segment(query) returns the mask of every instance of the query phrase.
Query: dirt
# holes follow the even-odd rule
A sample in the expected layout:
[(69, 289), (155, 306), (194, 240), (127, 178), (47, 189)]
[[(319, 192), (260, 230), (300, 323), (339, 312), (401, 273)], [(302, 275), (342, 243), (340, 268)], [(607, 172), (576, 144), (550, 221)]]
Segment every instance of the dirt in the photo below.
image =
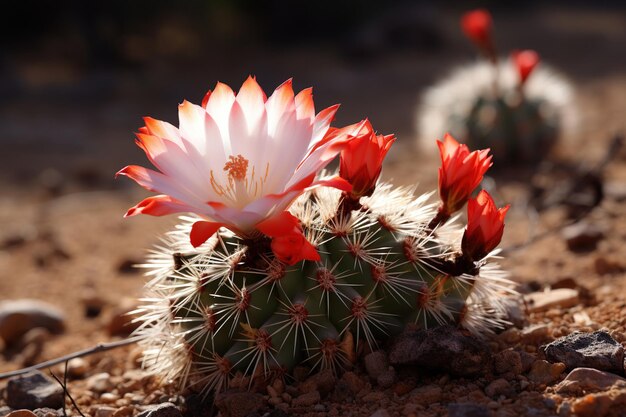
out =
[[(93, 118), (78, 122), (85, 104), (61, 98), (61, 107), (54, 97), (37, 101), (33, 93), (26, 93), (1, 110), (7, 120), (0, 201), (0, 300), (31, 298), (47, 301), (63, 309), (68, 327), (62, 335), (47, 336), (41, 352), (25, 361), (18, 351), (7, 349), (0, 358), (0, 373), (119, 338), (107, 330), (113, 316), (135, 304), (142, 293), (144, 277), (129, 265), (141, 262), (147, 249), (176, 222), (174, 218), (121, 218), (126, 209), (147, 194), (112, 179), (115, 168), (144, 159), (132, 147), (131, 126), (140, 126), (139, 114), (149, 113), (174, 122), (176, 99), (156, 105), (134, 95), (122, 95), (93, 105)], [(601, 179), (606, 191), (604, 198), (583, 219), (604, 231), (596, 247), (570, 251), (559, 229), (569, 221), (565, 206), (555, 206), (531, 216), (524, 205), (531, 190), (533, 170), (513, 171), (495, 179), (498, 199), (512, 203), (502, 246), (506, 250), (502, 263), (523, 294), (554, 287), (576, 288), (580, 296), (573, 306), (552, 308), (542, 312), (527, 312), (524, 329), (511, 329), (488, 340), (494, 353), (511, 350), (527, 354), (538, 370), (544, 358), (540, 346), (575, 330), (588, 331), (607, 329), (616, 340), (626, 347), (626, 262), (621, 254), (626, 252), (626, 150), (620, 150), (602, 172)], [(594, 415), (586, 405), (599, 404), (600, 399), (555, 392), (555, 387), (568, 373), (563, 369), (545, 383), (534, 382), (531, 370), (503, 373), (488, 370), (474, 379), (417, 370), (398, 370), (398, 380), (385, 390), (370, 380), (360, 362), (344, 380), (361, 388), (346, 400), (337, 396), (336, 390), (311, 401), (294, 402), (299, 392), (275, 397), (263, 386), (260, 390), (262, 409), (260, 414), (277, 409), (304, 416), (369, 416), (382, 409), (392, 416), (437, 416), (451, 413), (451, 403), (471, 403), (485, 406), (493, 416), (530, 415), (571, 415), (572, 409), (582, 415)], [(541, 52), (570, 74), (575, 83), (581, 117), (577, 134), (561, 139), (551, 158), (587, 167), (599, 161), (617, 130), (624, 130), (626, 77), (620, 64), (612, 61), (617, 47), (626, 43), (624, 13), (608, 18), (604, 12), (596, 12), (591, 20), (582, 19), (586, 12), (558, 13), (547, 9), (517, 21), (513, 16), (504, 16), (501, 26), (513, 22), (504, 43), (519, 39), (514, 28), (533, 18), (545, 23), (552, 17), (560, 37), (547, 43)], [(301, 79), (323, 85), (312, 69), (302, 69), (302, 60), (308, 56), (329, 64), (321, 78), (334, 79), (332, 86), (322, 91), (322, 102), (348, 96), (342, 123), (370, 114), (383, 131), (395, 130), (400, 136), (386, 163), (383, 176), (398, 185), (420, 183), (418, 191), (429, 191), (435, 186), (437, 164), (433, 137), (432, 152), (416, 151), (411, 116), (419, 89), (431, 81), (436, 67), (452, 63), (451, 52), (441, 57), (391, 53), (385, 63), (360, 69), (337, 61), (335, 55), (320, 51), (287, 51), (271, 65), (300, 60)], [(84, 414), (94, 415), (100, 407), (113, 407), (117, 416), (136, 415), (148, 405), (171, 401), (190, 410), (191, 415), (200, 415), (198, 399), (183, 399), (172, 385), (162, 385), (138, 372), (141, 353), (134, 345), (86, 357), (87, 368), (83, 375), (69, 378), (68, 390)], [(573, 32), (607, 37), (603, 47), (586, 49), (584, 62), (577, 66), (580, 56), (559, 50), (559, 42)], [(115, 385), (103, 395), (86, 387), (90, 376), (107, 371)], [(87, 142), (66, 144), (59, 136), (76, 134)], [(192, 70), (191, 79), (207, 84), (215, 81)], [(86, 311), (95, 297), (102, 307), (100, 314)], [(42, 123), (42, 129), (34, 133), (26, 128), (33, 119)], [(618, 403), (603, 415), (625, 415)], [(537, 33), (529, 35), (531, 45), (541, 39)], [(64, 370), (57, 365), (53, 372), (62, 376)], [(563, 187), (571, 175), (553, 187)], [(531, 326), (544, 326), (533, 334)], [(50, 132), (59, 124), (59, 135)], [(373, 86), (371, 80), (386, 80)], [(29, 133), (19, 143), (21, 132)], [(96, 110), (106, 113), (95, 118)], [(120, 78), (136, 79), (119, 73)]]

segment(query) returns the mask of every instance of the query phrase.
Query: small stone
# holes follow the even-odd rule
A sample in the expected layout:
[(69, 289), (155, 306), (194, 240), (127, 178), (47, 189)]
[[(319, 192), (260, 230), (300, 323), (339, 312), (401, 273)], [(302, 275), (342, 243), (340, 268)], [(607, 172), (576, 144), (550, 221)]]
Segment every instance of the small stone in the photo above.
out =
[(47, 329), (50, 332), (56, 334), (63, 332), (65, 327), (65, 316), (61, 310), (50, 304), (41, 301), (29, 299), (20, 299), (22, 300), (6, 301), (0, 302), (0, 337), (9, 345), (15, 343), (30, 330), (39, 327)]
[(365, 368), (369, 376), (373, 380), (377, 380), (378, 376), (384, 372), (388, 370), (389, 365), (387, 356), (384, 352), (379, 350), (370, 353), (365, 356), (364, 361)]
[(580, 301), (578, 291), (574, 289), (564, 288), (560, 288), (546, 291), (539, 291), (525, 295), (524, 298), (528, 306), (529, 312), (543, 312), (555, 308), (569, 308), (578, 305)]
[(322, 412), (326, 411), (326, 407), (322, 404), (317, 404), (312, 408), (317, 412)]
[(263, 405), (264, 401), (262, 396), (259, 394), (248, 392), (225, 392), (217, 395), (215, 399), (215, 404), (223, 415), (233, 417), (245, 417), (249, 414), (260, 409)]
[(519, 354), (521, 359), (522, 367), (522, 373), (527, 373), (531, 368), (536, 359), (536, 356), (524, 351), (520, 351), (518, 352)]
[(618, 411), (618, 414), (610, 414), (613, 415), (623, 415), (624, 406), (626, 405), (626, 391), (622, 390), (623, 391), (612, 391), (595, 394), (589, 394), (582, 398), (576, 400), (572, 405), (572, 412), (578, 417), (603, 417), (609, 413), (609, 411), (614, 410)]
[(551, 364), (550, 362), (543, 360), (539, 360), (534, 362), (529, 373), (528, 378), (533, 382), (537, 384), (550, 384), (557, 380), (561, 374), (566, 368), (565, 364), (561, 363), (557, 363)]
[(36, 371), (22, 376), (16, 377), (9, 379), (6, 389), (6, 404), (15, 409), (26, 409), (33, 410), (37, 408), (48, 407), (56, 409), (61, 407), (64, 403), (64, 395), (62, 387), (55, 381), (40, 372)]
[(84, 309), (84, 313), (85, 317), (90, 318), (94, 318), (99, 316), (107, 303), (103, 297), (95, 290), (90, 288), (84, 291), (81, 297), (81, 301)]
[(4, 416), (6, 417), (38, 417), (32, 411), (25, 409), (19, 409), (21, 410), (16, 410), (8, 413)]
[(624, 369), (624, 350), (623, 346), (612, 338), (608, 332), (602, 330), (591, 333), (574, 332), (567, 336), (560, 338), (545, 346), (545, 352), (547, 359), (553, 362), (564, 362), (569, 370), (579, 367), (592, 368), (600, 370), (622, 373)]
[(378, 384), (380, 388), (385, 389), (390, 388), (396, 382), (397, 378), (396, 372), (395, 372), (394, 368), (390, 368), (385, 371), (378, 376), (377, 380), (377, 384)]
[(342, 375), (341, 381), (345, 382), (348, 389), (355, 395), (365, 387), (365, 382), (360, 378), (352, 371), (347, 371)]
[(372, 391), (361, 398), (362, 401), (366, 403), (377, 403), (383, 400), (386, 396), (385, 392), (379, 391)]
[(278, 394), (282, 394), (284, 392), (285, 388), (284, 382), (283, 382), (281, 378), (276, 378), (278, 379), (275, 379), (272, 385), (272, 386), (276, 391)]
[(336, 380), (331, 369), (327, 369), (313, 375), (300, 385), (299, 388), (300, 392), (304, 393), (314, 391), (318, 391), (323, 396), (324, 396), (331, 392), (334, 388)]
[(310, 369), (304, 366), (296, 366), (293, 370), (292, 374), (293, 374), (294, 379), (299, 382), (305, 381), (309, 376), (310, 370)]
[(22, 337), (18, 344), (19, 348), (21, 351), (16, 361), (19, 361), (22, 365), (27, 366), (33, 365), (37, 360), (43, 351), (44, 350), (45, 342), (50, 339), (50, 333), (46, 328), (40, 327), (32, 328), (25, 334)]
[(522, 297), (505, 297), (502, 301), (505, 309), (508, 321), (515, 327), (519, 328), (523, 328), (526, 320), (526, 316), (521, 298)]
[(86, 361), (82, 358), (75, 358), (68, 361), (67, 371), (69, 375), (75, 378), (80, 378), (84, 376), (88, 369), (88, 365)]
[(266, 390), (269, 396), (273, 398), (278, 398), (279, 396), (278, 392), (271, 386), (269, 384), (266, 388)]
[(88, 378), (86, 382), (86, 386), (88, 390), (98, 393), (101, 393), (109, 391), (113, 389), (114, 385), (111, 380), (111, 375), (106, 372), (102, 373), (95, 374)]
[(140, 324), (139, 322), (134, 322), (134, 320), (138, 318), (137, 313), (133, 313), (137, 308), (134, 302), (124, 302), (112, 311), (108, 320), (107, 329), (110, 336), (127, 336), (135, 330), (137, 329)]
[(521, 357), (519, 352), (512, 350), (506, 350), (498, 353), (494, 356), (494, 365), (496, 373), (501, 374), (510, 372), (516, 375), (520, 375), (523, 371), (523, 367)]
[(371, 417), (391, 417), (390, 413), (385, 409), (379, 409), (369, 416)]
[(117, 271), (121, 274), (137, 274), (140, 270), (136, 266), (140, 264), (143, 263), (135, 259), (123, 259), (118, 263), (117, 267)]
[(467, 403), (450, 403), (447, 408), (448, 413), (448, 417), (491, 417), (491, 413), (488, 407), (479, 404)]
[(389, 359), (392, 365), (413, 365), (426, 368), (447, 371), (455, 375), (464, 376), (474, 375), (484, 370), (490, 360), (489, 347), (483, 342), (464, 334), (454, 326), (439, 326), (425, 330), (414, 330), (406, 331), (393, 341), (389, 353)]
[(120, 396), (116, 394), (106, 392), (108, 393), (104, 393), (100, 396), (100, 400), (105, 403), (112, 403), (120, 399)]
[(427, 405), (434, 403), (440, 402), (442, 398), (442, 388), (436, 385), (430, 385), (419, 387), (413, 390), (410, 395), (410, 401), (414, 402), (418, 404)]
[(582, 394), (583, 392), (607, 390), (613, 387), (626, 388), (626, 379), (611, 373), (605, 372), (590, 368), (576, 368), (569, 373), (556, 387), (555, 390), (557, 393), (576, 394)]
[(515, 391), (508, 381), (505, 379), (501, 378), (493, 381), (485, 388), (485, 394), (490, 397), (495, 399), (502, 395), (506, 397), (509, 397), (515, 393)]
[(411, 391), (415, 388), (415, 383), (411, 380), (407, 381), (403, 380), (401, 380), (394, 386), (393, 391), (394, 393), (399, 396), (403, 396)]
[(131, 417), (133, 414), (135, 409), (131, 406), (127, 405), (119, 408), (113, 413), (111, 417)]
[(46, 407), (44, 408), (38, 408), (32, 411), (38, 417), (63, 417), (63, 414), (61, 409), (54, 409)]
[(566, 241), (567, 246), (570, 251), (579, 252), (590, 251), (595, 250), (598, 242), (604, 238), (604, 233), (602, 229), (595, 225), (584, 222), (579, 222), (564, 228), (561, 233), (562, 238)]
[(116, 410), (116, 408), (106, 406), (102, 406), (97, 408), (95, 413), (95, 417), (111, 417)]
[(1, 416), (5, 416), (11, 412), (12, 410), (10, 407), (6, 406), (4, 406), (0, 405), (0, 414)]
[(150, 408), (144, 411), (137, 415), (137, 417), (182, 417), (181, 411), (173, 404), (169, 402), (166, 402)]
[(292, 407), (306, 407), (311, 406), (320, 402), (321, 398), (319, 391), (313, 391), (301, 395), (293, 399), (291, 403)]
[(594, 261), (594, 268), (596, 272), (600, 275), (606, 275), (615, 274), (623, 272), (626, 268), (622, 264), (617, 261), (612, 259), (608, 259), (602, 256), (597, 256)]

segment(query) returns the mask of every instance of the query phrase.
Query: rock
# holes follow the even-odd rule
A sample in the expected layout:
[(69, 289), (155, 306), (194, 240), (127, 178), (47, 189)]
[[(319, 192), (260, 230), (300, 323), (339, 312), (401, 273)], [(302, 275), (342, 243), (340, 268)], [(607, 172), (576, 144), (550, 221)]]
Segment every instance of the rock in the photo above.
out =
[(130, 406), (122, 406), (115, 411), (111, 417), (132, 417), (134, 412), (134, 407)]
[(551, 364), (550, 362), (543, 360), (539, 360), (534, 362), (529, 373), (528, 378), (533, 382), (537, 384), (550, 384), (557, 380), (561, 374), (566, 368), (565, 364), (559, 363)]
[(373, 391), (368, 393), (361, 398), (361, 402), (362, 401), (366, 403), (380, 403), (386, 396), (385, 392), (379, 391)]
[(385, 409), (379, 409), (369, 416), (371, 417), (391, 417), (391, 414)]
[(136, 266), (143, 263), (135, 259), (123, 259), (118, 262), (117, 271), (121, 274), (136, 274), (141, 270)]
[(622, 373), (624, 369), (624, 350), (623, 346), (612, 338), (608, 332), (602, 330), (591, 333), (574, 332), (567, 336), (560, 338), (544, 347), (546, 358), (552, 362), (563, 362), (569, 370), (580, 367), (591, 368), (613, 372)]
[(318, 391), (323, 396), (325, 396), (333, 390), (335, 385), (336, 380), (332, 372), (329, 368), (325, 370), (317, 373), (308, 378), (308, 379), (299, 386), (299, 390), (301, 393), (305, 393), (313, 391)]
[(536, 359), (537, 358), (533, 355), (529, 353), (524, 351), (519, 351), (521, 352), (518, 352), (520, 356), (522, 365), (522, 373), (527, 373), (531, 368)]
[(618, 411), (618, 415), (623, 415), (624, 407), (626, 404), (626, 390), (620, 391), (612, 391), (595, 394), (589, 394), (582, 398), (576, 400), (572, 405), (572, 412), (578, 417), (603, 417), (609, 413), (609, 411), (614, 410)]
[(505, 297), (503, 300), (503, 305), (506, 311), (507, 319), (514, 327), (519, 328), (523, 328), (526, 320), (526, 316), (521, 298), (522, 297)]
[(264, 403), (263, 397), (259, 394), (250, 392), (225, 392), (217, 395), (215, 399), (215, 404), (223, 415), (233, 417), (245, 417), (249, 414), (260, 409)]
[(439, 326), (431, 329), (412, 331), (405, 331), (393, 341), (389, 353), (389, 359), (392, 365), (414, 365), (426, 368), (449, 372), (456, 375), (463, 376), (475, 375), (483, 370), (489, 362), (489, 347), (483, 342), (465, 335), (458, 329), (452, 326)]
[(370, 353), (365, 356), (364, 361), (365, 368), (369, 376), (373, 380), (377, 380), (380, 374), (388, 370), (389, 365), (387, 356), (384, 352), (379, 350)]
[(61, 409), (57, 410), (46, 407), (44, 408), (38, 408), (34, 410), (33, 411), (36, 417), (63, 417), (63, 414)]
[(447, 408), (448, 413), (448, 417), (491, 417), (491, 414), (489, 408), (483, 405), (470, 403), (450, 403)]
[(85, 290), (81, 296), (81, 301), (84, 309), (84, 313), (85, 317), (89, 318), (93, 318), (97, 317), (101, 314), (102, 310), (107, 304), (106, 300), (95, 290), (91, 288)]
[(569, 373), (555, 388), (556, 393), (576, 394), (580, 394), (584, 392), (606, 390), (612, 387), (626, 388), (626, 379), (610, 373), (590, 368), (576, 368)]
[(140, 324), (141, 323), (133, 321), (139, 317), (133, 312), (137, 309), (137, 305), (133, 302), (124, 302), (112, 311), (108, 319), (107, 330), (110, 336), (127, 336), (137, 329)]
[(574, 289), (564, 288), (560, 288), (547, 291), (539, 291), (525, 295), (524, 298), (528, 306), (529, 312), (543, 312), (555, 308), (569, 308), (579, 304), (580, 300), (578, 291)]
[(519, 352), (512, 350), (505, 350), (498, 353), (494, 356), (494, 366), (496, 373), (501, 374), (508, 373), (512, 373), (515, 375), (520, 375), (523, 371), (523, 366), (521, 357)]
[(360, 378), (352, 371), (346, 371), (342, 376), (341, 381), (346, 383), (346, 387), (355, 395), (365, 387), (365, 382)]
[(36, 371), (20, 376), (9, 379), (6, 389), (6, 402), (9, 407), (16, 409), (22, 408), (32, 410), (39, 408), (48, 407), (56, 409), (62, 407), (64, 403), (64, 393), (62, 388), (57, 382), (46, 376), (40, 372)]
[(397, 380), (397, 376), (395, 371), (394, 368), (390, 367), (390, 369), (388, 369), (384, 372), (379, 375), (377, 379), (377, 383), (382, 389), (386, 389), (391, 387), (396, 381)]
[(502, 378), (500, 378), (491, 382), (485, 389), (485, 394), (490, 397), (496, 399), (502, 395), (509, 397), (516, 393), (513, 388), (507, 380)]
[(568, 249), (575, 252), (591, 251), (595, 249), (599, 241), (604, 238), (604, 231), (596, 225), (584, 222), (579, 222), (562, 229), (561, 236), (566, 242)]
[(183, 417), (181, 412), (173, 403), (166, 402), (150, 408), (144, 411), (137, 415), (137, 417)]
[(65, 316), (61, 310), (50, 304), (38, 300), (26, 299), (6, 301), (0, 302), (0, 337), (8, 344), (12, 344), (16, 342), (25, 334), (30, 330), (39, 327), (47, 329), (50, 332), (56, 334), (63, 332), (65, 328)]
[(291, 403), (291, 407), (306, 407), (311, 406), (320, 402), (321, 398), (319, 391), (313, 391), (301, 395), (293, 399)]
[(105, 406), (101, 406), (96, 409), (95, 416), (93, 417), (111, 417), (116, 410), (116, 409), (111, 407)]
[(45, 342), (50, 339), (50, 332), (45, 328), (41, 327), (37, 327), (29, 330), (27, 333), (23, 335), (18, 344), (18, 348), (20, 352), (18, 356), (15, 360), (19, 362), (24, 366), (30, 366), (37, 362), (37, 360), (43, 351), (44, 350)]
[(425, 405), (429, 405), (435, 403), (440, 402), (442, 398), (442, 388), (437, 385), (432, 384), (430, 385), (423, 386), (415, 389), (411, 392), (409, 401), (419, 404)]
[(98, 393), (101, 393), (109, 391), (114, 388), (114, 384), (112, 383), (110, 374), (104, 372), (102, 373), (95, 374), (88, 378), (86, 382), (86, 386), (88, 390)]
[(602, 256), (597, 256), (594, 261), (594, 268), (596, 272), (600, 275), (604, 275), (621, 273), (626, 269), (619, 261), (607, 258)]
[(84, 376), (88, 369), (88, 365), (86, 361), (82, 358), (75, 358), (68, 361), (67, 367), (67, 371), (69, 375), (75, 378), (80, 378)]
[(25, 409), (21, 409), (19, 410), (15, 410), (5, 415), (5, 417), (38, 417), (32, 411)]

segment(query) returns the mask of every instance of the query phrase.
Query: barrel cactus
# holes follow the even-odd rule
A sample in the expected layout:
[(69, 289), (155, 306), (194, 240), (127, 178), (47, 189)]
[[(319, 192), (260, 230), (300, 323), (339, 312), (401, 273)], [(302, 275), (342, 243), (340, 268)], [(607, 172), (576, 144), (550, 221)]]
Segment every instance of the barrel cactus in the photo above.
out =
[(462, 20), (462, 27), (467, 36), (476, 44), (485, 58), (453, 70), (449, 76), (427, 90), (422, 98), (417, 119), (419, 132), (425, 140), (448, 131), (472, 148), (490, 148), (494, 156), (506, 166), (512, 163), (532, 165), (541, 161), (552, 148), (563, 131), (570, 129), (576, 118), (572, 105), (573, 90), (563, 76), (543, 63), (539, 64), (539, 56), (533, 50), (515, 51), (507, 58), (497, 58), (491, 31), (491, 18), (487, 11), (474, 11), (466, 14)]
[[(368, 120), (342, 129), (329, 128), (335, 107), (315, 115), (308, 90), (294, 97), (290, 82), (282, 85), (267, 99), (251, 77), (236, 95), (221, 83), (202, 105), (181, 104), (180, 128), (150, 119), (138, 135), (138, 143), (161, 172), (134, 166), (119, 171), (145, 187), (165, 194), (146, 199), (128, 211), (127, 215), (189, 212), (151, 253), (145, 266), (150, 279), (137, 332), (144, 347), (144, 365), (152, 371), (207, 393), (225, 388), (235, 372), (255, 379), (288, 374), (296, 365), (306, 365), (313, 371), (327, 369), (337, 372), (351, 366), (361, 352), (373, 350), (406, 328), (426, 328), (449, 324), (462, 327), (480, 337), (507, 323), (503, 296), (513, 292), (504, 272), (493, 262), (502, 234), (507, 207), (498, 209), (485, 190), (472, 199), (471, 194), (492, 162), (487, 150), (471, 152), (448, 135), (439, 143), (442, 161), (439, 177), (440, 203), (431, 202), (432, 192), (416, 197), (412, 187), (395, 187), (379, 180), (382, 162), (395, 137), (375, 134)], [(322, 168), (340, 154), (340, 171), (330, 176)], [(467, 203), (467, 227), (463, 230), (454, 214)], [(287, 148), (297, 139), (301, 151)], [(276, 172), (288, 165), (282, 180)]]

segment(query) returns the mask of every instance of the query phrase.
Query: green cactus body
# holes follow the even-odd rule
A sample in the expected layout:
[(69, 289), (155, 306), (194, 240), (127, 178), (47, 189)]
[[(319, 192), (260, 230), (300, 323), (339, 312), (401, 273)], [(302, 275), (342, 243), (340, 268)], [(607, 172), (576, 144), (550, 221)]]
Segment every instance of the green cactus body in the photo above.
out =
[(504, 98), (492, 98), (481, 96), (477, 98), (469, 113), (462, 122), (463, 126), (460, 130), (466, 133), (459, 138), (471, 148), (490, 148), (494, 157), (501, 161), (532, 164), (540, 162), (553, 146), (557, 138), (557, 122), (546, 111), (540, 100), (533, 100), (516, 93)]
[(267, 238), (245, 241), (224, 229), (197, 250), (189, 247), (187, 234), (192, 220), (188, 218), (164, 240), (164, 246), (154, 252), (148, 266), (155, 278), (147, 285), (151, 294), (142, 309), (144, 322), (137, 333), (145, 335), (145, 360), (148, 368), (206, 391), (224, 388), (231, 373), (239, 371), (248, 376), (266, 375), (272, 372), (287, 373), (301, 363), (314, 370), (347, 368), (362, 348), (373, 349), (407, 327), (422, 328), (447, 324), (460, 325), (480, 336), (505, 322), (504, 307), (500, 300), (503, 293), (511, 292), (509, 283), (496, 266), (487, 259), (472, 267), (472, 273), (450, 274), (445, 267), (455, 263), (460, 232), (452, 225), (445, 225), (433, 231), (427, 226), (435, 214), (435, 207), (427, 202), (429, 194), (415, 199), (411, 190), (380, 184), (372, 196), (361, 199), (362, 209), (340, 217), (341, 192), (324, 188), (303, 195), (292, 205), (291, 212), (300, 219), (307, 239), (317, 247), (321, 261), (304, 261), (292, 266), (284, 264), (274, 257)]

